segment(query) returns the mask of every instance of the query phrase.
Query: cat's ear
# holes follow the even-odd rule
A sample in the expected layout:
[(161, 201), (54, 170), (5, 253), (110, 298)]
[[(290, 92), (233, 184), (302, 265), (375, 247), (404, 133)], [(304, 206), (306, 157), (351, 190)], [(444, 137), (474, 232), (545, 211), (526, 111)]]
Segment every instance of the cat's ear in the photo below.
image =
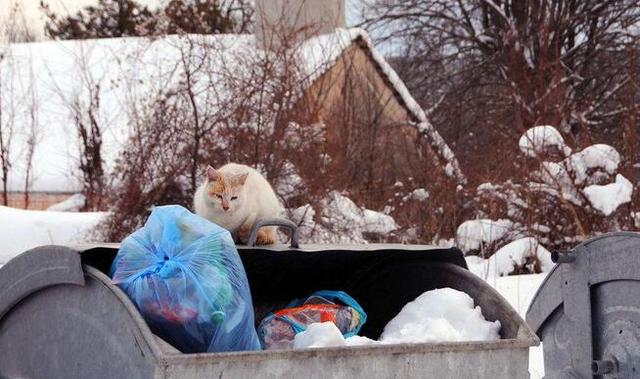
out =
[(244, 185), (248, 176), (248, 173), (244, 173), (237, 176), (237, 182), (240, 186)]
[(207, 168), (207, 177), (209, 181), (213, 182), (217, 181), (218, 177), (219, 177), (219, 173), (216, 169), (209, 165)]

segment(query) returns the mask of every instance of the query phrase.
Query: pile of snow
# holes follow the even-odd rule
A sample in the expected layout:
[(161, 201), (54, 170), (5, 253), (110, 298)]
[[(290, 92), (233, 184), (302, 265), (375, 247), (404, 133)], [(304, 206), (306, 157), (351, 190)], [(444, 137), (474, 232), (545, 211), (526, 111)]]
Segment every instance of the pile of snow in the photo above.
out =
[(386, 325), (380, 339), (381, 343), (421, 343), (473, 341), (490, 341), (500, 339), (499, 331), (501, 326), (499, 321), (489, 322), (483, 317), (480, 306), (474, 307), (474, 300), (466, 293), (449, 288), (442, 288), (426, 292), (413, 301), (404, 306), (400, 313)]
[(0, 220), (4, 220), (0, 224), (0, 241), (2, 241), (2, 249), (0, 249), (0, 265), (6, 262), (15, 256), (29, 249), (43, 245), (79, 243), (91, 238), (91, 234), (102, 219), (107, 214), (98, 212), (86, 213), (76, 213), (41, 211), (30, 211), (0, 206)]
[(379, 341), (375, 341), (365, 337), (357, 336), (350, 337), (345, 339), (337, 327), (332, 322), (318, 323), (311, 324), (305, 331), (296, 335), (294, 342), (294, 349), (305, 348), (368, 345), (375, 344), (426, 343), (500, 340), (500, 321), (489, 322), (484, 318), (479, 306), (474, 307), (473, 299), (466, 293), (449, 288), (442, 288), (423, 293), (413, 301), (405, 305), (398, 315), (391, 320), (385, 327)]
[(305, 331), (304, 331), (295, 335), (293, 349), (311, 348), (326, 347), (355, 346), (375, 344), (377, 342), (366, 337), (356, 336), (349, 337), (345, 339), (341, 332), (333, 322), (311, 323)]
[(333, 322), (326, 322), (322, 323), (313, 323), (308, 326), (306, 330), (295, 335), (293, 349), (324, 347), (339, 346), (345, 346), (346, 344), (345, 339), (340, 331)]
[(76, 194), (63, 201), (59, 203), (53, 205), (48, 208), (47, 207), (47, 211), (68, 212), (77, 212), (81, 210), (85, 206), (86, 202), (86, 197), (82, 194)]
[(606, 216), (610, 215), (621, 205), (630, 202), (633, 189), (632, 183), (622, 175), (618, 174), (615, 182), (605, 185), (591, 185), (584, 188), (583, 192), (590, 202), (593, 207), (601, 212)]
[(321, 215), (318, 223), (315, 210), (310, 204), (291, 210), (290, 219), (299, 225), (301, 237), (308, 243), (341, 243), (354, 244), (367, 243), (366, 234), (386, 235), (398, 229), (398, 225), (392, 217), (383, 213), (359, 207), (351, 199), (334, 190), (324, 199), (320, 203)]
[(519, 141), (520, 150), (528, 156), (534, 158), (547, 153), (557, 150), (566, 156), (571, 154), (571, 149), (566, 145), (562, 136), (554, 127), (545, 125), (546, 126), (536, 126), (526, 131), (521, 137)]
[(492, 243), (501, 239), (510, 231), (513, 226), (513, 222), (507, 219), (492, 220), (488, 219), (480, 219), (476, 220), (469, 220), (462, 223), (458, 228), (456, 234), (456, 238), (457, 246), (464, 252), (481, 249), (483, 245)]
[(549, 272), (555, 266), (551, 259), (551, 253), (546, 249), (535, 239), (531, 237), (526, 237), (514, 241), (504, 246), (497, 251), (487, 260), (484, 272), (480, 275), (486, 278), (489, 274), (501, 276), (505, 276), (514, 272), (516, 268), (526, 266), (530, 272), (534, 272), (534, 265), (539, 261), (541, 272)]

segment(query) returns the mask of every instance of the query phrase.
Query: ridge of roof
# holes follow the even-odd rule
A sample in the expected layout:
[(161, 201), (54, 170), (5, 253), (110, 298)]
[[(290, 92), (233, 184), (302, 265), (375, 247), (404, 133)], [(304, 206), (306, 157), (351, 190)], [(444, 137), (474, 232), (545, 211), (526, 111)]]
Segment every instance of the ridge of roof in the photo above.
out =
[(459, 163), (453, 152), (446, 142), (429, 121), (423, 109), (417, 102), (410, 93), (404, 82), (379, 51), (375, 47), (367, 32), (360, 28), (348, 29), (353, 42), (358, 40), (362, 41), (371, 54), (371, 57), (378, 67), (380, 72), (387, 80), (411, 114), (416, 120), (416, 126), (419, 132), (429, 137), (437, 151), (446, 162), (445, 170), (448, 175), (454, 177), (462, 184), (466, 183), (466, 178), (460, 168)]

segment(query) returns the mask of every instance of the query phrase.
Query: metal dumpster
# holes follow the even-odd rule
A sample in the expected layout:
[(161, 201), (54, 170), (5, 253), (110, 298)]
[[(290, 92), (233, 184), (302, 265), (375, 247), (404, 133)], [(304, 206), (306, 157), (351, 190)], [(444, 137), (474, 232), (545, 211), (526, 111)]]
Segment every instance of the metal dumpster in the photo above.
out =
[(129, 299), (105, 274), (117, 252), (118, 245), (96, 245), (79, 248), (48, 246), (33, 249), (13, 259), (0, 269), (0, 376), (36, 378), (279, 378), (346, 378), (398, 377), (471, 378), (528, 378), (528, 348), (538, 344), (538, 339), (528, 326), (500, 295), (479, 278), (469, 272), (460, 250), (421, 246), (394, 245), (271, 247), (240, 247), (239, 251), (249, 278), (257, 320), (273, 307), (321, 289), (341, 289), (357, 299), (370, 316), (360, 334), (373, 338), (378, 338), (385, 324), (400, 311), (403, 305), (428, 290), (447, 286), (464, 291), (474, 298), (488, 320), (500, 320), (502, 340), (489, 342), (386, 345), (254, 352), (183, 354), (153, 334)]
[(553, 254), (553, 259), (558, 263), (545, 279), (535, 296), (527, 313), (527, 321), (543, 341), (545, 373), (546, 378), (640, 378), (640, 233), (623, 232), (603, 235), (585, 242), (568, 252)]

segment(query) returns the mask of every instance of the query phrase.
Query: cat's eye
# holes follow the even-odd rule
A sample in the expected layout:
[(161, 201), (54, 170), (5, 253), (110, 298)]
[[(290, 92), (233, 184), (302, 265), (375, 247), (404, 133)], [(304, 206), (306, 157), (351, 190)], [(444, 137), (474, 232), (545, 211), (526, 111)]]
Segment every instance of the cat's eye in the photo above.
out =
[(238, 197), (237, 196), (233, 196), (232, 198), (231, 196), (231, 200), (237, 200)]
[(220, 199), (224, 198), (223, 197), (222, 195), (217, 194), (216, 196)]

